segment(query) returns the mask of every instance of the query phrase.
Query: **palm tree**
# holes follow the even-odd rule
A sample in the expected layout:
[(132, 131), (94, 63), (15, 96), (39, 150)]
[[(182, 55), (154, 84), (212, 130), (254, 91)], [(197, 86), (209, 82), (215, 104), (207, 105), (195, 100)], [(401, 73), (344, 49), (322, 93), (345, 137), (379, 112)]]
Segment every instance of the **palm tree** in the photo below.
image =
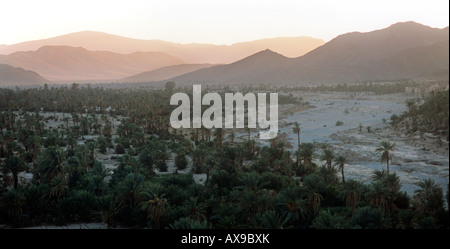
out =
[(280, 208), (281, 214), (289, 220), (287, 221), (295, 222), (300, 220), (305, 217), (306, 213), (307, 200), (303, 197), (302, 192), (299, 188), (288, 187), (290, 188), (283, 189), (277, 197), (276, 206)]
[(326, 161), (326, 164), (328, 168), (331, 168), (332, 166), (332, 161), (333, 161), (335, 157), (334, 152), (330, 149), (324, 149), (322, 154), (321, 159)]
[(310, 143), (305, 143), (303, 144), (302, 144), (300, 149), (298, 153), (299, 153), (300, 157), (303, 159), (305, 167), (310, 171), (312, 171), (313, 166), (312, 162), (315, 155), (315, 151), (316, 149), (314, 144)]
[(294, 125), (293, 129), (292, 127), (293, 133), (297, 134), (298, 142), (298, 151), (300, 148), (300, 133), (301, 129), (297, 121), (296, 123), (295, 121)]
[(141, 207), (146, 210), (147, 210), (148, 214), (148, 217), (152, 219), (154, 221), (154, 225), (156, 229), (160, 229), (160, 224), (161, 218), (167, 216), (168, 214), (168, 203), (166, 197), (165, 199), (165, 195), (160, 193), (160, 191), (161, 186), (157, 185), (149, 191), (145, 192), (142, 193), (142, 194), (146, 200), (147, 201), (145, 201), (141, 203)]
[(58, 175), (52, 179), (50, 183), (51, 187), (52, 187), (49, 195), (50, 197), (54, 197), (58, 200), (64, 196), (65, 196), (69, 189), (69, 187), (66, 179)]
[(21, 191), (14, 189), (12, 189), (2, 194), (1, 198), (0, 199), (0, 210), (4, 213), (5, 213), (7, 217), (11, 218), (16, 217), (22, 214), (23, 208), (24, 206), (25, 208), (26, 200), (24, 195)]
[(106, 223), (108, 229), (112, 229), (116, 227), (115, 218), (118, 213), (118, 211), (117, 207), (112, 199), (111, 195), (107, 195), (101, 197), (97, 199), (97, 203), (98, 211), (96, 211), (92, 212), (92, 217), (95, 221), (99, 221), (103, 223)]
[(376, 181), (371, 183), (369, 190), (367, 193), (370, 205), (372, 205), (376, 207), (382, 211), (382, 212), (386, 212), (389, 208), (388, 197), (389, 199), (390, 193), (390, 189), (383, 184), (382, 182)]
[(207, 155), (205, 159), (205, 162), (204, 167), (205, 165), (206, 179), (205, 184), (207, 184), (209, 183), (210, 175), (211, 170), (212, 170), (216, 163), (215, 157), (212, 155)]
[(413, 203), (416, 210), (421, 213), (435, 217), (439, 212), (444, 211), (444, 198), (442, 188), (431, 179), (425, 179), (416, 184), (420, 187), (415, 192), (413, 198)]
[(343, 156), (341, 155), (335, 158), (335, 162), (341, 171), (342, 177), (342, 183), (345, 184), (344, 170), (344, 166), (345, 164), (347, 159)]
[[(122, 179), (117, 182), (116, 178), (111, 179), (116, 183), (115, 190), (117, 194), (115, 196), (115, 202), (118, 208), (133, 208), (138, 205), (140, 200), (139, 195), (141, 191), (145, 177), (141, 174), (137, 174), (129, 173)], [(120, 177), (120, 173), (119, 169), (118, 171), (114, 173), (113, 177)], [(121, 168), (120, 164), (118, 168)]]
[[(5, 141), (1, 132), (0, 133), (0, 158), (3, 157), (5, 153), (4, 152)], [(2, 131), (1, 123), (2, 123), (0, 120), (0, 131)]]
[(350, 220), (351, 227), (363, 229), (387, 229), (391, 228), (391, 224), (390, 219), (386, 218), (382, 211), (378, 209), (368, 206), (363, 206), (365, 207), (358, 208), (355, 213)]
[(374, 171), (373, 172), (373, 176), (372, 174), (371, 178), (373, 181), (378, 181), (382, 182), (385, 177), (386, 179), (387, 174), (385, 170), (376, 170)]
[(26, 165), (20, 158), (15, 155), (13, 155), (13, 156), (6, 159), (3, 167), (11, 172), (13, 176), (13, 183), (14, 189), (17, 189), (18, 185), (18, 173), (26, 169)]
[(348, 206), (352, 208), (352, 214), (354, 214), (355, 208), (360, 199), (362, 192), (362, 187), (363, 189), (362, 183), (351, 179), (344, 184), (343, 185), (343, 189), (342, 193), (345, 200), (346, 206)]
[(264, 229), (283, 229), (285, 225), (288, 221), (288, 217), (284, 217), (274, 210), (270, 209), (271, 210), (268, 210), (263, 213), (258, 213), (254, 216), (253, 221), (253, 223), (257, 229), (263, 228)]
[(34, 160), (41, 150), (41, 146), (42, 142), (41, 141), (41, 137), (38, 135), (34, 135), (30, 137), (27, 141), (29, 145), (29, 152), (31, 153), (33, 164), (33, 168), (35, 165), (35, 160)]
[(321, 204), (321, 201), (323, 198), (321, 194), (317, 192), (313, 191), (309, 191), (308, 194), (308, 202), (310, 207), (314, 214), (316, 214), (318, 211)]
[(88, 155), (89, 161), (88, 165), (92, 168), (95, 160), (95, 150), (98, 146), (98, 144), (97, 140), (94, 140), (90, 139), (85, 141), (85, 144), (89, 152)]
[(207, 155), (208, 150), (208, 146), (206, 142), (202, 142), (192, 151), (193, 167), (195, 173), (197, 173), (201, 172), (204, 166)]
[(388, 140), (383, 140), (375, 150), (378, 155), (378, 153), (382, 153), (381, 156), (381, 162), (385, 162), (386, 160), (387, 168), (387, 174), (389, 174), (389, 163), (391, 159), (392, 161), (392, 156), (391, 152), (395, 149), (396, 143), (392, 143)]
[(42, 153), (38, 158), (38, 169), (42, 177), (48, 181), (52, 179), (57, 176), (61, 176), (64, 177), (65, 173), (65, 166), (66, 156), (62, 148), (53, 146), (50, 146), (42, 152)]
[(187, 199), (184, 201), (183, 206), (189, 213), (189, 217), (191, 220), (201, 222), (206, 219), (204, 214), (205, 214), (206, 205), (198, 200), (198, 197), (191, 197)]
[(234, 138), (235, 140), (236, 135), (234, 131), (235, 130), (231, 130), (227, 137), (229, 140), (230, 138), (230, 143), (233, 144), (234, 142)]
[(331, 210), (327, 210), (325, 211), (321, 211), (312, 222), (312, 227), (316, 229), (340, 229), (345, 228), (345, 217), (337, 213), (333, 213), (329, 211)]
[(248, 137), (248, 141), (250, 141), (251, 137), (251, 132), (250, 128), (246, 127), (245, 129), (247, 133)]
[(144, 168), (148, 169), (149, 174), (153, 174), (153, 165), (155, 164), (157, 155), (156, 155), (157, 153), (148, 148), (145, 148), (140, 152), (139, 157), (139, 161)]
[(224, 135), (224, 130), (221, 128), (216, 128), (213, 134), (215, 138), (216, 142), (216, 143), (219, 148), (222, 147), (222, 143)]
[(187, 153), (186, 149), (182, 148), (177, 151), (175, 158), (175, 166), (177, 170), (183, 170), (187, 167), (188, 163), (187, 159), (186, 158)]

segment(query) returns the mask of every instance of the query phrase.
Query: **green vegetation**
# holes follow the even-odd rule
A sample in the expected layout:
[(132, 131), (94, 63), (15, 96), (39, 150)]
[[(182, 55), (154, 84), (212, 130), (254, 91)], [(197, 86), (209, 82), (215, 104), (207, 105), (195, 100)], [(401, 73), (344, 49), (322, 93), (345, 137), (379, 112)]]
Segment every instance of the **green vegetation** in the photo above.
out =
[(417, 132), (424, 133), (432, 133), (444, 137), (448, 142), (449, 138), (449, 90), (445, 91), (434, 91), (430, 93), (428, 97), (425, 98), (423, 103), (419, 104), (420, 100), (414, 99), (407, 101), (408, 112), (406, 112), (400, 116), (392, 115), (390, 119), (391, 123), (394, 127), (404, 127), (407, 133), (413, 133)]
[(381, 162), (386, 162), (387, 168), (387, 174), (389, 174), (389, 163), (392, 159), (392, 152), (395, 148), (395, 146), (396, 144), (391, 142), (388, 140), (383, 140), (375, 150), (377, 153), (381, 153)]
[[(297, 123), (292, 130), (297, 136), (297, 150), (293, 152), (287, 150), (285, 141), (279, 138), (273, 139), (268, 146), (260, 146), (250, 136), (250, 131), (215, 129), (172, 130), (168, 125), (171, 108), (168, 103), (174, 84), (167, 84), (164, 89), (151, 91), (81, 87), (75, 84), (69, 87), (14, 90), (0, 89), (0, 223), (18, 227), (52, 224), (62, 225), (77, 222), (104, 222), (108, 227), (155, 228), (179, 229), (184, 228), (314, 228), (318, 229), (331, 228), (383, 229), (448, 228), (448, 211), (444, 207), (444, 193), (432, 180), (423, 180), (413, 198), (400, 191), (401, 183), (395, 172), (375, 171), (369, 184), (344, 178), (345, 157), (338, 155), (328, 146), (312, 143), (300, 143), (301, 128)], [(193, 174), (205, 174), (205, 181), (196, 181)], [(386, 147), (381, 158), (389, 163), (390, 154), (385, 155)], [(102, 163), (106, 157), (113, 165)], [(169, 169), (171, 165), (177, 169), (173, 174)], [(237, 138), (238, 132), (245, 135)]]
[[(359, 82), (351, 84), (344, 83), (340, 83), (332, 85), (306, 86), (301, 85), (297, 86), (279, 86), (278, 91), (293, 92), (297, 91), (304, 92), (341, 92), (346, 93), (352, 97), (356, 97), (362, 94), (387, 94), (404, 93), (408, 89), (413, 89), (419, 92), (424, 92), (428, 88), (434, 85), (444, 86), (448, 84), (448, 80), (444, 81), (421, 82), (404, 80), (400, 80), (392, 82)], [(260, 89), (255, 86), (254, 89)]]

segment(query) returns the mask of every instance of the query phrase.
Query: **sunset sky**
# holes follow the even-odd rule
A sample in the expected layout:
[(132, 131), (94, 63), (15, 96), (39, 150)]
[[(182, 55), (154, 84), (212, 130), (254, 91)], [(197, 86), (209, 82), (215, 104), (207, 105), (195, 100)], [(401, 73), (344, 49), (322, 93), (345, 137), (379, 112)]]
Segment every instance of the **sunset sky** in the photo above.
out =
[(143, 39), (158, 39), (181, 43), (201, 43), (228, 44), (265, 38), (292, 36), (310, 36), (328, 41), (340, 34), (355, 31), (364, 32), (384, 28), (396, 22), (415, 21), (432, 27), (441, 28), (449, 26), (449, 0), (339, 0), (314, 0), (309, 1), (287, 0), (268, 1), (264, 0), (228, 0), (224, 1), (208, 0), (129, 0), (125, 1), (107, 0), (98, 1), (88, 0), (66, 1), (45, 0), (35, 1), (14, 0), (0, 2), (0, 44), (12, 44), (30, 40), (42, 39), (74, 32), (86, 30), (99, 31), (129, 37)]

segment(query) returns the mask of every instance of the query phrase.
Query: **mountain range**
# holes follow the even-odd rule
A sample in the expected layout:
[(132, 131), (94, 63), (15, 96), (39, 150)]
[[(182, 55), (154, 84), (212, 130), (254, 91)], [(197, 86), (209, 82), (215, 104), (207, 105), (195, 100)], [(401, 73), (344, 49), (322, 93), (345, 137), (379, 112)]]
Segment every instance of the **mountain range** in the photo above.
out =
[(152, 70), (166, 66), (186, 63), (185, 61), (167, 54), (160, 52), (136, 52), (129, 54), (121, 54), (108, 51), (90, 51), (80, 47), (58, 46), (44, 46), (35, 51), (16, 52), (8, 55), (0, 55), (0, 63), (8, 64), (14, 66), (37, 72), (45, 78), (52, 81), (81, 80), (113, 80), (126, 77), (149, 70)]
[(83, 31), (46, 39), (23, 42), (17, 44), (0, 46), (0, 53), (5, 55), (20, 51), (34, 51), (44, 46), (60, 46), (81, 47), (91, 51), (108, 51), (123, 54), (133, 53), (138, 51), (145, 52), (152, 52), (156, 51), (168, 54), (190, 63), (199, 64), (205, 63), (216, 64), (225, 64), (234, 62), (264, 49), (269, 48), (282, 54), (288, 57), (298, 57), (325, 43), (323, 40), (309, 37), (287, 37), (264, 39), (254, 41), (237, 43), (230, 45), (220, 45), (193, 43), (191, 44), (181, 44), (159, 40), (146, 40), (130, 38), (100, 32), (90, 31)]
[[(318, 39), (304, 37), (267, 39), (224, 46), (205, 44), (179, 44), (156, 40), (141, 40), (128, 38), (97, 32), (85, 31), (42, 40), (0, 46), (0, 63), (34, 71), (44, 78), (53, 81), (89, 81), (95, 80), (121, 82), (132, 82), (173, 81), (177, 83), (252, 83), (273, 83), (306, 84), (409, 79), (449, 79), (449, 28), (437, 29), (413, 22), (403, 22), (394, 24), (386, 28), (365, 33), (353, 32), (341, 35), (326, 43)], [(4, 77), (0, 73), (0, 84)]]
[(436, 78), (448, 79), (449, 67), (449, 28), (439, 29), (431, 28), (414, 22), (396, 23), (385, 29), (365, 33), (355, 32), (341, 35), (304, 55), (296, 58), (288, 58), (275, 52), (268, 50), (263, 51), (231, 64), (212, 67), (193, 72), (170, 79), (175, 82), (196, 83), (288, 83), (297, 84), (343, 82), (389, 80), (407, 79)]

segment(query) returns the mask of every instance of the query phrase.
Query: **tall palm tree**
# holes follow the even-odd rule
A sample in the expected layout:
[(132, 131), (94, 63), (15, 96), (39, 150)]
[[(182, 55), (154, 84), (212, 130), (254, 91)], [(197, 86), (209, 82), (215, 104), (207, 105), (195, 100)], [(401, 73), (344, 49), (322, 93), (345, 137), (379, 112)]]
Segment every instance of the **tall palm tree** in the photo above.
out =
[(387, 168), (387, 174), (389, 174), (389, 163), (391, 159), (392, 161), (392, 154), (391, 152), (395, 149), (396, 143), (393, 143), (388, 140), (383, 140), (375, 150), (377, 154), (380, 153), (381, 153), (381, 162), (386, 162)]
[(246, 127), (245, 129), (247, 133), (248, 137), (248, 141), (250, 141), (251, 137), (251, 132), (250, 128)]
[(342, 183), (345, 184), (344, 170), (344, 166), (347, 160), (344, 156), (341, 155), (335, 158), (335, 162), (341, 171), (342, 177)]
[(228, 135), (227, 138), (230, 139), (230, 143), (233, 144), (234, 142), (235, 137), (236, 139), (236, 135), (234, 131), (235, 130), (231, 130)]
[[(5, 152), (4, 154), (5, 139), (4, 141), (3, 136), (1, 132), (0, 133), (0, 158), (4, 156)], [(2, 128), (1, 125), (0, 123), (0, 125), (0, 132)], [(1, 119), (0, 122), (1, 124)]]
[(295, 121), (294, 126), (292, 129), (294, 134), (297, 134), (298, 142), (297, 153), (295, 153), (296, 155), (296, 167), (300, 166), (299, 165), (299, 153), (298, 153), (300, 149), (300, 127), (297, 121), (296, 123)]
[(296, 123), (295, 121), (294, 125), (293, 129), (292, 127), (293, 133), (297, 134), (298, 144), (298, 151), (300, 148), (300, 133), (301, 129), (297, 121)]
[(193, 164), (193, 168), (195, 173), (200, 173), (206, 159), (206, 145), (205, 143), (201, 143), (193, 150), (192, 154)]
[(222, 147), (222, 143), (224, 136), (224, 130), (221, 128), (216, 128), (213, 134), (215, 138), (216, 142), (216, 144), (219, 148)]
[(306, 143), (302, 144), (300, 149), (298, 153), (299, 153), (300, 157), (301, 158), (303, 159), (305, 167), (310, 171), (312, 170), (313, 166), (312, 162), (315, 155), (315, 151), (316, 149), (314, 144), (310, 143)]
[(204, 163), (206, 175), (206, 179), (205, 184), (209, 183), (210, 175), (211, 170), (212, 170), (215, 165), (215, 157), (212, 155), (207, 155), (205, 159), (205, 163)]
[(85, 141), (85, 144), (89, 152), (88, 155), (89, 161), (88, 165), (91, 167), (93, 167), (95, 159), (95, 150), (98, 146), (98, 144), (97, 140), (94, 140), (90, 139)]

